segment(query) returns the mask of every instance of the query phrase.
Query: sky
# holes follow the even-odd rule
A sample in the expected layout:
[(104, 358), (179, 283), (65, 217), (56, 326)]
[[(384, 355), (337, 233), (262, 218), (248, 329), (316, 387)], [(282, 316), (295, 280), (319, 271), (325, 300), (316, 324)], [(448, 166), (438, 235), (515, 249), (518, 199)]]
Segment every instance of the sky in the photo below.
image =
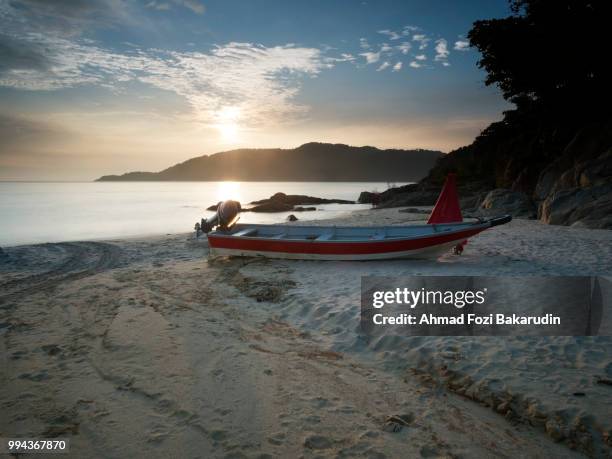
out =
[(447, 151), (470, 143), (479, 132), (509, 107), (496, 88), (484, 86), (484, 72), (476, 67), (479, 55), (464, 38), (475, 20), (508, 16), (509, 10), (506, 0), (453, 1), (449, 0), (361, 1), (141, 0), (0, 0), (0, 180), (92, 180), (102, 175), (136, 171), (157, 171), (195, 156), (239, 148), (291, 148), (314, 141), (393, 148), (426, 148)]

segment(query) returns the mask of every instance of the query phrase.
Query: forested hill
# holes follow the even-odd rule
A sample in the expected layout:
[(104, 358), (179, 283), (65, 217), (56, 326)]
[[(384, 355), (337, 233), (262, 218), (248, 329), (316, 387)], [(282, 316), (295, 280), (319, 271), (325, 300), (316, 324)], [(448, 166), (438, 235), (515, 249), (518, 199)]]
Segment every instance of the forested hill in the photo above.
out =
[(380, 149), (368, 146), (354, 147), (342, 144), (308, 143), (294, 149), (239, 149), (193, 158), (158, 172), (132, 172), (121, 175), (109, 175), (101, 177), (96, 181), (207, 181), (228, 180), (251, 181), (380, 181), (384, 182), (417, 181), (427, 175), (437, 159), (442, 156), (443, 152), (419, 149), (413, 150)]

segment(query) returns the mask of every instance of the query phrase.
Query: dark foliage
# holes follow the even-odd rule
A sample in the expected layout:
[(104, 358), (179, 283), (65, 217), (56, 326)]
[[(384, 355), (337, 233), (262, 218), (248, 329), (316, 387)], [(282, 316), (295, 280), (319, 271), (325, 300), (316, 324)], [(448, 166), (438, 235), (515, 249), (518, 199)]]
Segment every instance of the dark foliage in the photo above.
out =
[(486, 85), (498, 84), (505, 98), (516, 104), (519, 110), (534, 109), (544, 110), (548, 116), (578, 119), (590, 118), (596, 119), (609, 110), (612, 78), (609, 61), (611, 12), (612, 4), (609, 0), (511, 0), (512, 15), (506, 18), (476, 21), (468, 36), (471, 44), (483, 54), (479, 66), (487, 71)]

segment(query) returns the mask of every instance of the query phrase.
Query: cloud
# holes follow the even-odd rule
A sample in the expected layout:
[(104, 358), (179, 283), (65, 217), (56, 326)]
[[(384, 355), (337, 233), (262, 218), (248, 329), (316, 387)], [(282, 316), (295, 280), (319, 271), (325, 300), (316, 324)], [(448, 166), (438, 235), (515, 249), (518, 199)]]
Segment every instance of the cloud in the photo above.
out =
[(462, 40), (457, 40), (454, 45), (454, 49), (458, 51), (468, 51), (470, 47), (470, 45), (468, 41)]
[(356, 59), (352, 54), (348, 53), (342, 53), (341, 52), (340, 57), (325, 57), (324, 60), (326, 63), (345, 62), (354, 62)]
[(417, 42), (419, 45), (419, 50), (423, 50), (423, 49), (427, 48), (428, 44), (430, 40), (425, 34), (417, 34), (413, 35), (412, 40)]
[(11, 69), (22, 70), (32, 69), (40, 71), (44, 71), (52, 65), (52, 63), (44, 46), (36, 43), (29, 45), (19, 38), (8, 35), (0, 34), (0, 73)]
[(450, 53), (448, 49), (448, 45), (446, 40), (444, 39), (439, 39), (435, 41), (436, 45), (435, 48), (436, 54), (434, 58), (435, 61), (446, 61)]
[(204, 14), (205, 10), (204, 6), (200, 1), (196, 0), (172, 0), (176, 3), (181, 5), (197, 14)]
[(416, 54), (415, 59), (419, 61), (423, 61), (427, 59), (426, 55), (424, 54), (419, 54), (421, 55), (417, 55)]
[(85, 31), (113, 26), (118, 23), (124, 23), (131, 24), (135, 15), (131, 14), (131, 3), (126, 0), (23, 0), (17, 2), (9, 0), (0, 0), (0, 18), (2, 22), (3, 33), (11, 33), (16, 31), (15, 27), (22, 29), (26, 23), (30, 30), (38, 32), (42, 31), (49, 32), (62, 36), (72, 36), (80, 34)]
[(360, 38), (360, 47), (365, 50), (370, 49), (370, 46), (366, 38)]
[(385, 60), (377, 69), (377, 71), (382, 71), (386, 69), (390, 66), (390, 63), (386, 61)]
[(380, 59), (380, 52), (366, 52), (364, 53), (360, 53), (360, 57), (361, 56), (365, 57), (367, 65), (368, 64), (377, 63)]
[(402, 68), (402, 63), (403, 62), (399, 61), (393, 66), (392, 70), (393, 72), (397, 72), (401, 70)]
[(414, 32), (418, 31), (421, 29), (419, 27), (411, 25), (407, 25), (409, 26), (405, 26), (402, 31), (402, 35), (407, 36)]
[[(192, 11), (197, 14), (202, 14), (205, 12), (205, 8), (203, 4), (197, 0), (171, 0), (173, 4), (177, 5), (182, 6)], [(165, 11), (170, 10), (171, 6), (168, 2), (161, 2), (156, 0), (152, 0), (145, 6), (148, 8), (157, 10), (161, 11)]]
[(408, 53), (412, 47), (411, 43), (407, 42), (404, 42), (396, 47), (403, 55), (408, 54)]
[(158, 2), (154, 0), (145, 5), (147, 9), (148, 8), (153, 9), (160, 11), (165, 11), (170, 9), (170, 4), (168, 3), (162, 2)]
[(193, 52), (134, 51), (129, 53), (116, 53), (90, 44), (58, 38), (28, 36), (26, 41), (45, 47), (49, 59), (53, 64), (43, 68), (34, 67), (4, 69), (0, 74), (0, 86), (26, 90), (53, 90), (81, 85), (93, 85), (117, 89), (127, 82), (135, 81), (147, 84), (156, 88), (173, 92), (183, 97), (192, 108), (196, 119), (205, 124), (213, 126), (218, 122), (219, 113), (229, 106), (239, 111), (239, 123), (244, 126), (255, 126), (278, 122), (304, 113), (306, 108), (295, 103), (293, 99), (299, 89), (299, 77), (318, 74), (327, 65), (319, 49), (295, 47), (291, 45), (268, 47), (250, 43), (230, 43), (215, 47), (209, 53)]
[(397, 32), (389, 30), (379, 30), (378, 33), (381, 34), (388, 36), (390, 40), (396, 40), (401, 38), (401, 34)]
[(416, 61), (411, 61), (409, 65), (413, 68), (421, 68), (422, 66), (423, 65)]
[(393, 51), (393, 47), (385, 43), (383, 43), (380, 48), (378, 52), (369, 51), (359, 54), (366, 59), (366, 64), (372, 64), (378, 62), (383, 54), (389, 54)]

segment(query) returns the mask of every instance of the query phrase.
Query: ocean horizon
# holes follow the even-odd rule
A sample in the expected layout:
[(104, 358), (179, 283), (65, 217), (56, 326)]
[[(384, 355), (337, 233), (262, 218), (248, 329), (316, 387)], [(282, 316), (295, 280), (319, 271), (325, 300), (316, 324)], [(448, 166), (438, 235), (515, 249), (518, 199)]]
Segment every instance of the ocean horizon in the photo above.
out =
[[(189, 232), (197, 221), (212, 214), (206, 208), (222, 200), (235, 199), (246, 205), (252, 201), (267, 198), (278, 192), (316, 196), (322, 198), (352, 200), (357, 201), (360, 191), (383, 191), (393, 184), (377, 182), (239, 182), (230, 181), (214, 182), (133, 182), (1, 181), (0, 186), (0, 212), (3, 216), (2, 230), (0, 234), (0, 246), (13, 246), (17, 245), (80, 240), (94, 240), (174, 233)], [(241, 222), (258, 223), (279, 223), (285, 221), (289, 214), (295, 213), (299, 219), (327, 219), (340, 217), (349, 212), (370, 207), (366, 204), (326, 204), (317, 206), (317, 212), (242, 213)]]

